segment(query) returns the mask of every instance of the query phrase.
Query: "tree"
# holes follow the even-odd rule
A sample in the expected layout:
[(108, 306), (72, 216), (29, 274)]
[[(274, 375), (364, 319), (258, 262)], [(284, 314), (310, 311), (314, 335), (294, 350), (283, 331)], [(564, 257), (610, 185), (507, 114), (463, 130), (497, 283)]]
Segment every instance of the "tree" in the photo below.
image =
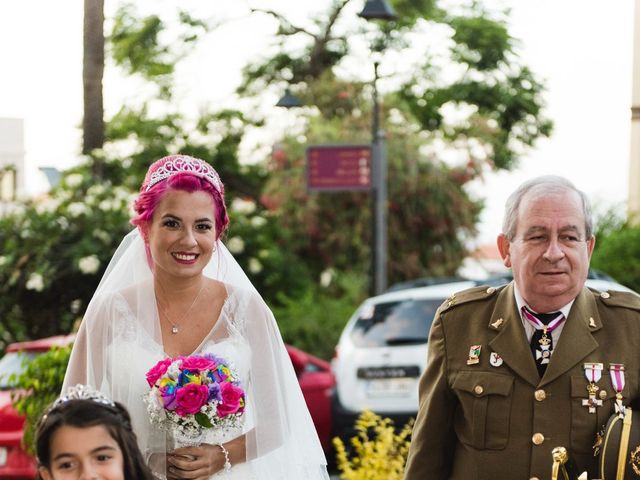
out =
[(619, 282), (640, 293), (640, 226), (624, 220), (616, 213), (617, 209), (612, 208), (607, 212), (601, 214), (597, 220), (596, 244), (591, 262), (591, 266), (612, 276)]
[(486, 12), (478, 3), (442, 10), (436, 1), (398, 0), (392, 3), (400, 19), (393, 25), (381, 25), (378, 33), (345, 18), (351, 0), (332, 1), (327, 13), (304, 25), (295, 25), (275, 10), (253, 10), (257, 14), (266, 14), (278, 21), (277, 45), (272, 54), (247, 66), (239, 93), (250, 97), (275, 86), (291, 88), (309, 107), (304, 111), (305, 128), (295, 136), (285, 138), (270, 160), (271, 177), (265, 193), (265, 201), (281, 220), (283, 227), (294, 232), (291, 247), (311, 264), (315, 276), (326, 267), (366, 272), (370, 255), (369, 198), (365, 193), (309, 194), (304, 187), (304, 146), (316, 143), (370, 143), (370, 87), (361, 76), (362, 66), (372, 62), (355, 54), (370, 36), (373, 50), (392, 58), (409, 57), (418, 59), (394, 72), (394, 79), (381, 78), (388, 90), (383, 96), (383, 118), (390, 119), (386, 128), (389, 147), (389, 273), (391, 282), (423, 276), (453, 275), (466, 255), (466, 242), (473, 236), (483, 201), (471, 197), (464, 186), (490, 170), (515, 168), (518, 156), (539, 137), (549, 135), (552, 123), (542, 115), (542, 85), (527, 67), (520, 65), (503, 16)]
[[(94, 150), (102, 147), (104, 142), (104, 111), (103, 106), (102, 83), (104, 68), (104, 0), (84, 0), (83, 59), (83, 124), (83, 139), (82, 154), (88, 154)], [(95, 172), (100, 179), (100, 171)], [(99, 166), (98, 161), (95, 166)]]

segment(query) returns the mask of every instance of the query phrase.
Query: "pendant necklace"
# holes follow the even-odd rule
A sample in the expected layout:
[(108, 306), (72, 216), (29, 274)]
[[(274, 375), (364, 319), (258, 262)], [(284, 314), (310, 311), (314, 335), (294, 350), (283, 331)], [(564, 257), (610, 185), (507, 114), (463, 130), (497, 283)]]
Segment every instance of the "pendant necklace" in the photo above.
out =
[[(172, 322), (168, 314), (166, 309), (162, 306), (162, 312), (166, 320), (171, 326), (171, 333), (175, 335), (179, 333), (180, 325), (194, 306), (204, 288), (206, 282), (204, 279), (198, 292), (194, 298), (191, 304), (184, 314), (180, 317), (179, 322)], [(158, 284), (163, 294), (166, 299), (166, 295), (161, 283), (159, 281)]]

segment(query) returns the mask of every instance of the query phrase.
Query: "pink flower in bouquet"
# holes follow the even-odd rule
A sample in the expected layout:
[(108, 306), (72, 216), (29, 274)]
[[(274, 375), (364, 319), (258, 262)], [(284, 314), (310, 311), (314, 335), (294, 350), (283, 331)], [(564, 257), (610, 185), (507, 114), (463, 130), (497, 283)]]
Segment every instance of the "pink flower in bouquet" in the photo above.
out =
[(220, 384), (220, 394), (223, 400), (218, 404), (217, 409), (218, 415), (222, 417), (240, 411), (244, 401), (244, 390), (230, 383), (224, 383)]
[(168, 368), (172, 363), (172, 359), (167, 358), (160, 361), (146, 373), (146, 378), (149, 386), (153, 386), (166, 372)]
[(181, 366), (181, 370), (200, 371), (215, 369), (217, 364), (213, 361), (202, 356), (190, 356), (183, 359)]
[(197, 413), (203, 405), (207, 402), (209, 393), (207, 386), (189, 383), (176, 391), (176, 396), (175, 396), (177, 404), (176, 413), (181, 416)]

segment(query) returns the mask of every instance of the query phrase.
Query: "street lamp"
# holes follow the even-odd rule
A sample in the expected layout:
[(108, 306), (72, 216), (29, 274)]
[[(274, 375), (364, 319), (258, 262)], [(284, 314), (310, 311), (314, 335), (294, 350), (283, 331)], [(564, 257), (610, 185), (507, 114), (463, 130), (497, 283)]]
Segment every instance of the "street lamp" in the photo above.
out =
[[(374, 65), (372, 127), (371, 159), (372, 165), (372, 226), (371, 293), (377, 295), (385, 291), (387, 284), (387, 246), (388, 242), (387, 213), (387, 167), (385, 134), (381, 126), (379, 100), (377, 87), (379, 62), (375, 60)], [(392, 20), (397, 17), (391, 6), (384, 0), (368, 0), (359, 16), (368, 20)]]
[(300, 99), (296, 96), (292, 94), (289, 88), (287, 88), (284, 95), (279, 100), (275, 105), (279, 107), (290, 108), (301, 107), (302, 103)]

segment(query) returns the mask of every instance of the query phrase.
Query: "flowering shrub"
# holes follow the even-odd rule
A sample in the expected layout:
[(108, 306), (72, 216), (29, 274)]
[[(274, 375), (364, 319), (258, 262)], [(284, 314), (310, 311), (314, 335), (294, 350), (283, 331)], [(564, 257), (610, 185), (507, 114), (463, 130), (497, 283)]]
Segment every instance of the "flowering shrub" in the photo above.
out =
[(389, 418), (383, 418), (370, 411), (364, 410), (356, 422), (357, 437), (351, 437), (352, 455), (348, 455), (347, 449), (341, 439), (335, 437), (333, 441), (336, 451), (337, 466), (341, 473), (340, 478), (344, 480), (402, 480), (410, 442), (410, 438), (413, 420), (407, 423), (398, 434), (393, 423)]
[(0, 248), (2, 255), (0, 268), (0, 353), (7, 343), (28, 338), (39, 338), (70, 331), (86, 307), (112, 254), (124, 234), (133, 228), (129, 222), (133, 191), (123, 187), (111, 185), (107, 180), (96, 184), (85, 166), (81, 166), (63, 175), (59, 185), (46, 194), (17, 203), (14, 209), (0, 217)]
[(183, 357), (167, 358), (160, 361), (146, 373), (146, 378), (151, 389), (145, 397), (151, 422), (160, 425), (167, 430), (176, 430), (188, 435), (198, 435), (206, 428), (230, 427), (239, 425), (245, 408), (245, 393), (236, 375), (225, 360), (210, 354)]
[(11, 395), (13, 404), (18, 413), (25, 416), (24, 434), (22, 440), (26, 450), (32, 454), (35, 454), (35, 432), (37, 424), (44, 411), (57, 397), (62, 388), (63, 381), (71, 350), (71, 344), (64, 347), (54, 347), (32, 359), (25, 358), (25, 368), (20, 374), (11, 376), (7, 382), (10, 387), (17, 391)]

